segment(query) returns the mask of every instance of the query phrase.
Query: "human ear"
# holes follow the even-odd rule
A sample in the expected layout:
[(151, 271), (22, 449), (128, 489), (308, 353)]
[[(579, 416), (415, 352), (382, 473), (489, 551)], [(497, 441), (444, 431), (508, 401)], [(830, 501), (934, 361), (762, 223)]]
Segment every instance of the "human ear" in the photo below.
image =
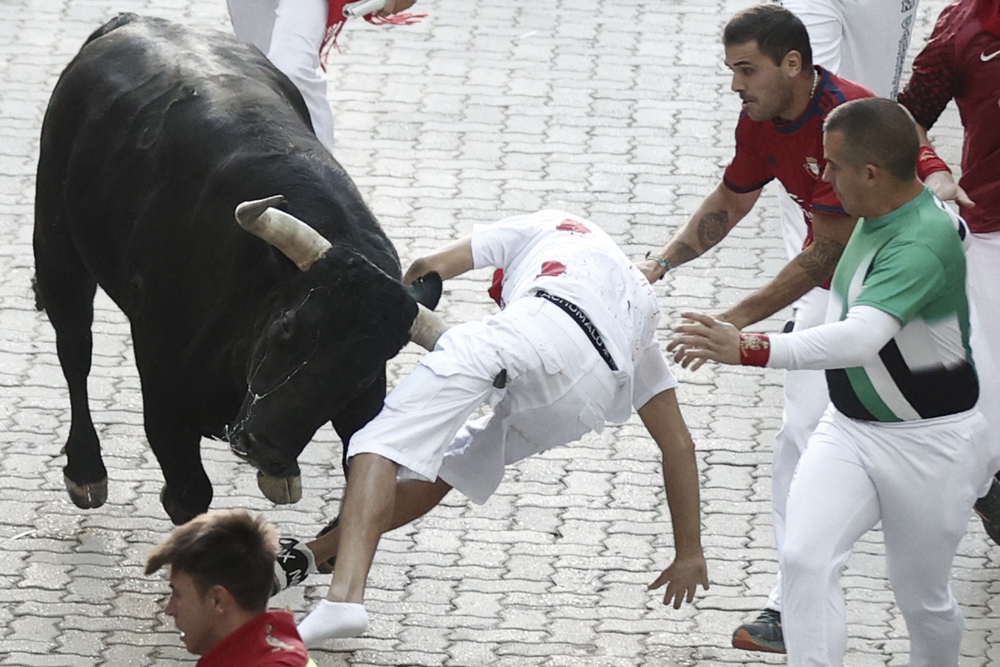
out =
[(796, 50), (790, 50), (784, 57), (782, 60), (782, 67), (790, 77), (798, 76), (802, 70), (802, 58), (801, 53)]
[(224, 587), (220, 584), (215, 584), (208, 592), (207, 596), (212, 606), (214, 612), (221, 613), (225, 613), (231, 605), (233, 600), (232, 594)]

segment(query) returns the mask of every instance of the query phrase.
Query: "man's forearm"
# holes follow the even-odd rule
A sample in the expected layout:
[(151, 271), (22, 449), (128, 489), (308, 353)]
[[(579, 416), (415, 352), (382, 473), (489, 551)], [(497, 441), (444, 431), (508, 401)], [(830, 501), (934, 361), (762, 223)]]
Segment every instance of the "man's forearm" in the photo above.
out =
[(639, 416), (661, 450), (663, 481), (672, 522), (676, 554), (679, 559), (702, 556), (699, 484), (694, 444), (681, 415), (673, 390), (656, 395), (639, 410)]
[(827, 282), (832, 276), (844, 248), (843, 244), (838, 241), (824, 237), (817, 237), (813, 243), (782, 269), (772, 281), (718, 316), (722, 320), (734, 324), (739, 330), (760, 321), (770, 316), (793, 303), (812, 289)]
[(432, 271), (438, 273), (444, 281), (473, 269), (473, 258), (470, 237), (464, 237), (445, 245), (429, 254), (414, 261), (403, 277), (403, 284), (410, 284), (418, 278)]
[(727, 188), (724, 184), (720, 184), (715, 190), (706, 197), (685, 224), (679, 228), (655, 256), (667, 262), (667, 266), (651, 264), (643, 269), (652, 282), (662, 277), (668, 268), (675, 268), (698, 257), (722, 241), (736, 224), (745, 216), (759, 195), (759, 190), (746, 194), (735, 193)]
[(723, 209), (709, 210), (703, 210), (704, 207), (699, 209), (685, 225), (679, 229), (661, 251), (660, 255), (669, 261), (675, 267), (698, 257), (719, 243), (728, 233), (731, 227), (729, 212)]

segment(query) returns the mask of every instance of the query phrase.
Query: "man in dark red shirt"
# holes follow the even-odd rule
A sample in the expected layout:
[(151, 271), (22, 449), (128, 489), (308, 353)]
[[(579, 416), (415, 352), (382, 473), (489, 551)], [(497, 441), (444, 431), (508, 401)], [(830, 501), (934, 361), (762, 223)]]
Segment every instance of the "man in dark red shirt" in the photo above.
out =
[[(736, 131), (736, 153), (721, 181), (661, 250), (639, 266), (651, 281), (658, 280), (669, 270), (699, 256), (721, 241), (756, 203), (765, 184), (777, 178), (803, 210), (810, 228), (802, 252), (784, 267), (772, 281), (718, 316), (742, 329), (796, 302), (795, 331), (820, 325), (825, 319), (829, 280), (857, 219), (846, 214), (831, 187), (820, 178), (825, 166), (822, 138), (822, 124), (830, 110), (849, 100), (873, 96), (869, 90), (813, 65), (808, 33), (800, 20), (786, 9), (774, 4), (750, 7), (733, 17), (724, 29), (725, 63), (733, 71), (732, 88), (743, 99), (743, 110)], [(782, 554), (786, 498), (796, 464), (829, 401), (824, 374), (813, 369), (786, 372), (784, 423), (775, 438), (772, 471), (772, 504), (777, 550)], [(782, 653), (780, 577), (757, 621), (739, 627), (733, 635), (733, 646), (743, 649)]]
[[(943, 10), (927, 44), (913, 63), (913, 76), (897, 100), (911, 112), (918, 125), (922, 145), (918, 171), (926, 185), (943, 199), (956, 201), (972, 233), (967, 250), (968, 282), (969, 295), (978, 317), (978, 327), (973, 321), (972, 344), (977, 371), (980, 377), (980, 409), (990, 423), (996, 449), (1000, 447), (1000, 376), (996, 365), (1000, 358), (1000, 292), (994, 285), (1000, 275), (1000, 100), (1000, 0), (957, 0)], [(957, 185), (948, 167), (934, 154), (926, 135), (952, 99), (956, 101), (965, 131), (962, 159), (962, 177)], [(990, 537), (1000, 545), (1000, 482), (995, 479), (988, 493), (975, 504)]]
[(315, 667), (298, 635), (292, 615), (284, 611), (269, 612), (265, 609), (272, 590), (278, 544), (275, 529), (261, 517), (253, 519), (245, 511), (229, 510), (208, 512), (179, 527), (149, 556), (146, 567), (147, 576), (169, 564), (171, 596), (166, 608), (166, 614), (173, 617), (188, 651), (201, 657), (197, 667)]

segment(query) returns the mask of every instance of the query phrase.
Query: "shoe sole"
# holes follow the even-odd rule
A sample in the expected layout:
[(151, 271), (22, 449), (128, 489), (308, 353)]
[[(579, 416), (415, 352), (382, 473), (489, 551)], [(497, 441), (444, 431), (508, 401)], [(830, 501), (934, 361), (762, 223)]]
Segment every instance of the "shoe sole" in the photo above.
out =
[(989, 517), (985, 514), (974, 508), (975, 512), (979, 517), (987, 534), (995, 544), (1000, 545), (1000, 527), (992, 519), (995, 517)]
[(739, 628), (733, 636), (731, 645), (735, 648), (748, 651), (784, 654), (786, 653), (784, 646), (764, 642), (755, 639), (745, 630)]

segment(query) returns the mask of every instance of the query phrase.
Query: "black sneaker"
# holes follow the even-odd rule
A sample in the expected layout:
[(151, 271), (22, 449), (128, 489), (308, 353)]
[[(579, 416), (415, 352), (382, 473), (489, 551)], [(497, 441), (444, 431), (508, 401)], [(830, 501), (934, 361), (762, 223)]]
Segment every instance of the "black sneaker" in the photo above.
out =
[(975, 511), (980, 517), (985, 530), (989, 536), (996, 544), (1000, 545), (1000, 483), (995, 476), (992, 480), (990, 488), (986, 495), (978, 499), (974, 506)]
[(777, 653), (785, 654), (780, 612), (770, 609), (764, 609), (754, 622), (739, 626), (733, 635), (732, 646), (739, 649), (751, 651)]
[(274, 568), (275, 572), (272, 596), (292, 586), (302, 583), (310, 573), (316, 572), (315, 556), (307, 546), (294, 538), (279, 538), (279, 549)]
[[(332, 573), (334, 569), (336, 560), (336, 555), (322, 562), (316, 564), (317, 570), (319, 573), (326, 574)], [(330, 522), (317, 534), (317, 538), (322, 536), (338, 527), (340, 517), (339, 515)]]

